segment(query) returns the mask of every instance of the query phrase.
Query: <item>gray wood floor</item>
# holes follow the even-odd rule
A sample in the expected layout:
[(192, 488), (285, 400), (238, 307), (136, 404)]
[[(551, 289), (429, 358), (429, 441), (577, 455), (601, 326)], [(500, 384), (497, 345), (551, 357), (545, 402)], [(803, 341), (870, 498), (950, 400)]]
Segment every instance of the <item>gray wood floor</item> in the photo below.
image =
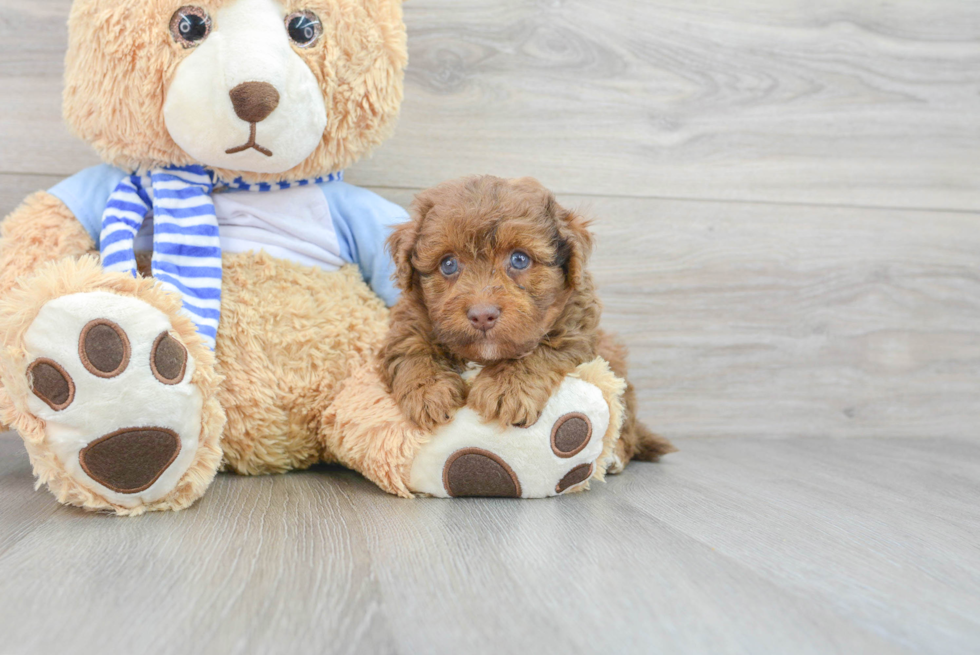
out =
[[(273, 478), (220, 477), (204, 500), (188, 512), (124, 521), (59, 507), (33, 481), (23, 448), (14, 437), (0, 437), (0, 654), (62, 652), (511, 653), (980, 653), (980, 124), (980, 4), (972, 0), (723, 0), (412, 0), (405, 5), (412, 54), (403, 115), (397, 136), (346, 176), (405, 206), (418, 189), (463, 174), (534, 175), (595, 219), (599, 242), (594, 264), (605, 306), (604, 322), (629, 342), (643, 419), (683, 447), (662, 465), (638, 465), (588, 494), (542, 502), (407, 502), (387, 497), (352, 473), (333, 468)], [(60, 91), (68, 0), (0, 0), (0, 217), (31, 193), (98, 161), (60, 122)]]
[(548, 501), (442, 500), (405, 501), (387, 496), (352, 472), (329, 468), (263, 479), (220, 476), (204, 500), (186, 512), (125, 520), (57, 506), (45, 492), (34, 492), (28, 461), (16, 439), (0, 436), (0, 653), (110, 652), (129, 653), (747, 653), (976, 653), (980, 647), (980, 441), (893, 439), (684, 439), (681, 452), (662, 465), (638, 464), (590, 493)]

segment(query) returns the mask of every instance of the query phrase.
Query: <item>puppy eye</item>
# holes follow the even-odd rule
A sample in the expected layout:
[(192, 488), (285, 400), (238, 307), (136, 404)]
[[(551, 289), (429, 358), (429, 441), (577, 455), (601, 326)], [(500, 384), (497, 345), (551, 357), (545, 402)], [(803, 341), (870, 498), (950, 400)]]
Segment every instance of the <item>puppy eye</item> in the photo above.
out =
[(313, 46), (319, 39), (322, 34), (322, 25), (317, 15), (310, 11), (301, 11), (289, 15), (286, 19), (286, 26), (290, 38), (298, 47), (305, 48)]
[(531, 265), (531, 258), (524, 252), (517, 251), (511, 254), (510, 263), (513, 269), (520, 270), (525, 270)]
[(447, 256), (442, 261), (440, 265), (440, 270), (444, 276), (449, 277), (456, 274), (459, 270), (459, 264), (457, 258), (453, 256)]
[(174, 40), (185, 48), (195, 47), (204, 41), (210, 33), (212, 24), (209, 16), (204, 9), (194, 6), (184, 6), (177, 10), (172, 17), (170, 24), (170, 30)]

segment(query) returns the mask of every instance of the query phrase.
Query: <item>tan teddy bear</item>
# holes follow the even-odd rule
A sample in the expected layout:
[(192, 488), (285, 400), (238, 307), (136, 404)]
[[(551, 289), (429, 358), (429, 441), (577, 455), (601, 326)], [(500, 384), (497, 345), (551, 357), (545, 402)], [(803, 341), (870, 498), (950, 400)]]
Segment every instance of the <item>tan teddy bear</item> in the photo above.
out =
[[(561, 485), (568, 472), (593, 463), (593, 480), (625, 464), (617, 445), (624, 385), (601, 360), (584, 365), (564, 383), (535, 428), (503, 430), (483, 424), (465, 409), (436, 435), (425, 435), (404, 419), (378, 379), (376, 356), (396, 294), (383, 244), (391, 226), (406, 219), (403, 209), (342, 181), (342, 171), (390, 135), (400, 106), (407, 55), (400, 0), (198, 0), (193, 6), (171, 0), (77, 0), (72, 6), (63, 111), (69, 124), (107, 162), (31, 197), (2, 223), (0, 247), (0, 420), (21, 433), (37, 475), (64, 504), (125, 514), (186, 507), (202, 495), (221, 466), (242, 474), (280, 473), (325, 461), (346, 464), (394, 494), (547, 496), (588, 487), (588, 479)], [(590, 423), (572, 457), (551, 447), (563, 417), (573, 412)]]

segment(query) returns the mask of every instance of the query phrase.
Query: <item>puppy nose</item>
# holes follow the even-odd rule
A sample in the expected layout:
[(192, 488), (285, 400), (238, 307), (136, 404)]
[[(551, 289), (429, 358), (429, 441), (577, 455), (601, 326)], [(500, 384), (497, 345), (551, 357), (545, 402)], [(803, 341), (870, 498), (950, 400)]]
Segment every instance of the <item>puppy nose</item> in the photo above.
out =
[(280, 95), (273, 85), (263, 82), (246, 82), (235, 87), (229, 92), (235, 112), (239, 118), (250, 123), (257, 123), (266, 119), (277, 107), (280, 101)]
[(475, 328), (486, 331), (494, 327), (501, 313), (500, 308), (489, 305), (477, 305), (469, 309), (467, 315), (471, 323)]

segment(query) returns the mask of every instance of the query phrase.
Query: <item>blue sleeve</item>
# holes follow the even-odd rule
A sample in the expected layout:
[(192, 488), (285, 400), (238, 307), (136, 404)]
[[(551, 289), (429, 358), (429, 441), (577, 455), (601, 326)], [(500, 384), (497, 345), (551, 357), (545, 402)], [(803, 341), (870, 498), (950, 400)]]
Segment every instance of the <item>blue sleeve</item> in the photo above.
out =
[(385, 242), (393, 227), (408, 220), (408, 214), (404, 209), (367, 190), (338, 181), (321, 184), (321, 188), (326, 196), (341, 249), (341, 256), (347, 261), (358, 265), (366, 282), (390, 308), (397, 300), (400, 293), (393, 282), (394, 264), (385, 247)]
[(98, 248), (102, 229), (102, 217), (109, 198), (119, 183), (127, 175), (122, 170), (108, 165), (101, 165), (86, 169), (61, 182), (49, 190), (50, 194), (61, 200), (85, 228)]

